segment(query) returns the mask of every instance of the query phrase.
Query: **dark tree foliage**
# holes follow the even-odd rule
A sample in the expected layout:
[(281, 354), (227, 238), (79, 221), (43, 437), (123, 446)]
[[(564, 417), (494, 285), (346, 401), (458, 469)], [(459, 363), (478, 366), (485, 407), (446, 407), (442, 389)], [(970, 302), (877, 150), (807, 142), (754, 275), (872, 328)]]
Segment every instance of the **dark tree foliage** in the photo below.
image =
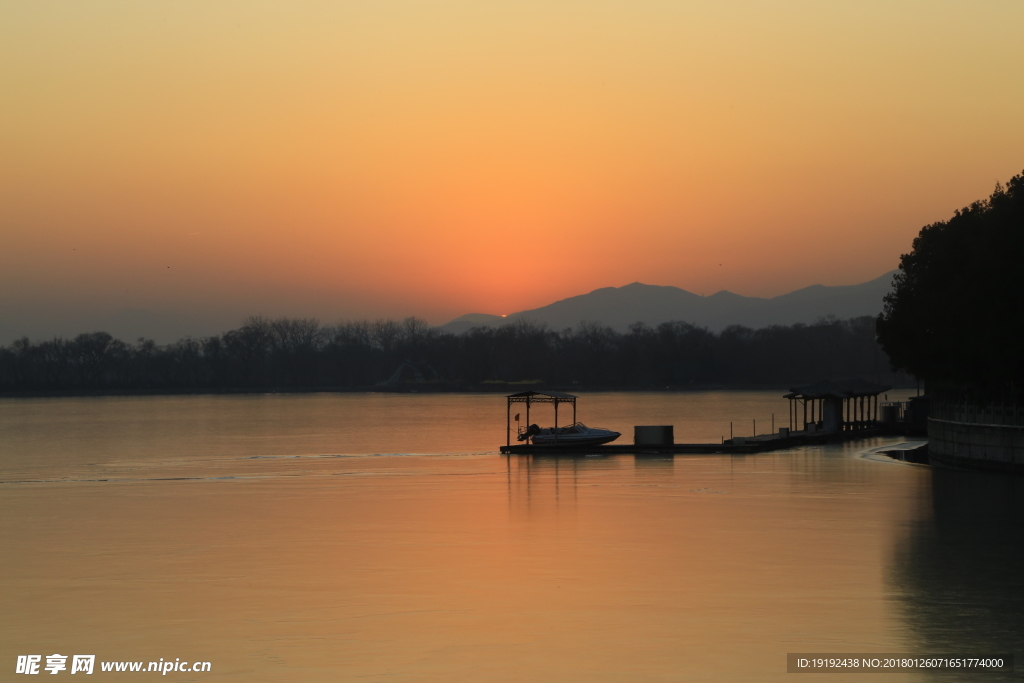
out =
[(785, 387), (824, 378), (861, 377), (891, 384), (907, 379), (893, 374), (876, 340), (871, 316), (849, 320), (823, 319), (813, 325), (776, 326), (757, 330), (733, 326), (719, 334), (682, 322), (665, 323), (653, 328), (638, 323), (623, 334), (593, 322), (560, 331), (521, 321), (497, 328), (477, 328), (460, 335), (446, 334), (418, 319), (345, 322), (325, 327), (315, 319), (269, 319), (257, 316), (246, 319), (238, 329), (203, 339), (186, 338), (162, 347), (145, 338), (129, 345), (100, 332), (34, 343), (24, 338), (0, 349), (0, 391), (219, 391), (293, 389), (367, 389), (395, 379), (404, 383), (403, 368), (413, 368), (413, 381), (429, 381), (437, 389), (475, 389), (509, 381), (541, 380), (546, 386), (631, 389), (678, 388), (715, 385)]
[(891, 294), (886, 295), (884, 309), (877, 321), (878, 339), (896, 367), (932, 382), (954, 384), (991, 398), (1015, 395), (1024, 384), (1024, 210), (1024, 175), (1017, 175), (1005, 189), (998, 185), (990, 197), (956, 212), (951, 219), (924, 227), (915, 239), (911, 253), (903, 255)]

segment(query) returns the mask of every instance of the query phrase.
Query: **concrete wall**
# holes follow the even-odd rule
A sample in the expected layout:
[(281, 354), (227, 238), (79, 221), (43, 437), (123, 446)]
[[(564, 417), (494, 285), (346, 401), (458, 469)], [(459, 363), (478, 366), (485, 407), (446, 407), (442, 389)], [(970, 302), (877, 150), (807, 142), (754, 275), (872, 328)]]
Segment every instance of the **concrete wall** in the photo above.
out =
[(1024, 425), (991, 424), (934, 418), (928, 418), (929, 456), (940, 462), (989, 469), (1024, 472)]

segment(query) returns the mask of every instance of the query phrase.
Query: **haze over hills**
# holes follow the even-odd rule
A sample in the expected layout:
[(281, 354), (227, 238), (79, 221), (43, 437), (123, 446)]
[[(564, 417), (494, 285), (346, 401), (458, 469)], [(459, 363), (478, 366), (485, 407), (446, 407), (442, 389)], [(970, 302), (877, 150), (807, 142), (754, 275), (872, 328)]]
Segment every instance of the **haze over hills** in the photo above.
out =
[[(851, 286), (812, 286), (772, 298), (747, 297), (724, 291), (705, 297), (674, 287), (634, 283), (621, 287), (607, 287), (504, 317), (480, 313), (466, 314), (439, 327), (446, 332), (461, 333), (478, 326), (498, 326), (519, 320), (532, 320), (557, 330), (574, 327), (582, 321), (600, 322), (622, 332), (637, 321), (653, 326), (672, 320), (682, 320), (717, 331), (734, 324), (757, 328), (775, 324), (812, 323), (821, 316), (832, 315), (842, 318), (878, 314), (882, 307), (882, 298), (891, 289), (893, 271), (871, 281)], [(155, 339), (159, 344), (171, 343), (186, 336), (201, 337), (219, 334), (239, 326), (246, 315), (252, 313), (275, 316), (265, 310), (223, 309), (117, 309), (101, 311), (70, 304), (62, 306), (15, 306), (0, 300), (0, 346), (24, 336), (39, 340), (60, 336), (71, 338), (82, 332), (105, 331), (122, 340), (132, 342), (141, 337)], [(291, 316), (316, 315), (315, 311), (299, 311)], [(330, 316), (321, 314), (321, 319), (328, 324), (334, 321)]]
[(583, 321), (598, 322), (624, 332), (633, 323), (642, 322), (652, 327), (667, 321), (685, 321), (717, 332), (733, 324), (752, 328), (813, 322), (824, 316), (833, 315), (841, 319), (867, 315), (877, 316), (882, 310), (884, 295), (890, 291), (893, 276), (899, 271), (892, 271), (868, 282), (846, 286), (814, 285), (772, 298), (748, 297), (724, 291), (705, 297), (671, 286), (648, 285), (637, 282), (621, 287), (608, 287), (558, 301), (543, 307), (502, 316), (474, 313), (464, 315), (441, 326), (442, 330), (459, 334), (475, 327), (498, 326), (521, 320), (544, 324), (553, 329), (574, 327)]
[(139, 338), (152, 339), (161, 344), (171, 343), (187, 336), (199, 338), (222, 333), (239, 325), (245, 314), (233, 311), (129, 308), (97, 311), (84, 306), (58, 305), (33, 307), (25, 305), (17, 306), (0, 301), (0, 347), (22, 337), (39, 340), (57, 337), (73, 338), (81, 333), (104, 331), (125, 342), (134, 342)]

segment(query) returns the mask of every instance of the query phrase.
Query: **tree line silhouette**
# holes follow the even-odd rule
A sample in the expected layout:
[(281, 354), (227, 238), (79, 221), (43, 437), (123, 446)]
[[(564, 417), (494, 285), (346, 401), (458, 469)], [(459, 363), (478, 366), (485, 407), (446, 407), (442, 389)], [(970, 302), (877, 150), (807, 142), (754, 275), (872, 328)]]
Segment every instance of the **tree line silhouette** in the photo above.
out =
[(987, 400), (1021, 400), (1024, 396), (1024, 272), (1024, 174), (1013, 177), (1005, 188), (998, 184), (989, 199), (977, 201), (955, 213), (952, 218), (923, 227), (914, 241), (912, 251), (901, 257), (900, 272), (894, 279), (893, 291), (885, 297), (884, 311), (877, 319), (878, 337), (895, 365), (927, 380), (930, 394), (941, 388), (944, 393), (955, 392), (961, 401), (969, 397)]
[(8, 393), (99, 391), (208, 391), (409, 388), (461, 389), (502, 388), (502, 383), (539, 379), (543, 386), (634, 389), (772, 385), (782, 387), (828, 377), (861, 377), (890, 382), (908, 381), (906, 376), (895, 375), (875, 339), (874, 318), (823, 319), (812, 325), (775, 326), (757, 330), (734, 326), (717, 333), (683, 322), (668, 322), (653, 328), (639, 323), (622, 333), (594, 322), (559, 331), (522, 321), (495, 328), (481, 327), (456, 335), (431, 327), (421, 319), (350, 321), (327, 327), (315, 319), (269, 318), (255, 316), (230, 332), (200, 339), (190, 337), (162, 346), (144, 338), (128, 344), (102, 331), (38, 342), (22, 338), (0, 349), (0, 390)]

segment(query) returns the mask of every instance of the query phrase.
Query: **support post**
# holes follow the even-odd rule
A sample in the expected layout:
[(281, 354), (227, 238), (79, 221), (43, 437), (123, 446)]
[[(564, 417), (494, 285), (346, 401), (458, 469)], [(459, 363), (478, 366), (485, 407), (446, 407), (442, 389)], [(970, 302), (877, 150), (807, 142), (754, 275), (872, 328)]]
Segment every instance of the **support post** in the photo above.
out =
[[(554, 404), (554, 440), (557, 445), (558, 439), (558, 430), (557, 432), (558, 424), (558, 407), (559, 403), (556, 397)], [(557, 460), (556, 463), (557, 466)]]

